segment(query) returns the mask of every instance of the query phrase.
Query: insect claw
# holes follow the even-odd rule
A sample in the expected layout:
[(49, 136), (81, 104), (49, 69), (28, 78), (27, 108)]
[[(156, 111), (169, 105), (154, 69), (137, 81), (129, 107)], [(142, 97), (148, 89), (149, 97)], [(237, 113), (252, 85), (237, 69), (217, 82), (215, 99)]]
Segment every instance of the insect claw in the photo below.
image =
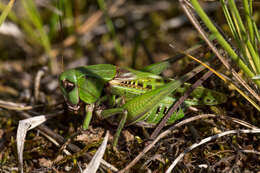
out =
[(77, 113), (80, 107), (79, 105), (73, 105), (75, 106), (68, 105), (68, 108), (73, 111)]

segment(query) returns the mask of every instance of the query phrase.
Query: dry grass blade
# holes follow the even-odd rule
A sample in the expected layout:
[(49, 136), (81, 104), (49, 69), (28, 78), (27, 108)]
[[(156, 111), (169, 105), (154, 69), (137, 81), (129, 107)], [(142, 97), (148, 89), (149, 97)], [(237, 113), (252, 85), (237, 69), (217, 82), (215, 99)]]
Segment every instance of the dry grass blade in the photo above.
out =
[(242, 152), (247, 153), (251, 153), (255, 154), (260, 155), (260, 152), (253, 150), (239, 150)]
[(244, 121), (240, 119), (227, 116), (223, 116), (225, 117), (219, 117), (223, 119), (223, 120), (228, 119), (234, 122), (243, 126), (251, 129), (254, 129), (259, 128), (255, 126), (250, 124), (250, 123)]
[(38, 71), (35, 78), (34, 93), (35, 100), (38, 101), (40, 92), (40, 83), (41, 79), (45, 74), (48, 69), (47, 67), (44, 67)]
[(103, 141), (101, 145), (95, 154), (91, 161), (87, 167), (83, 172), (84, 173), (96, 173), (97, 169), (98, 169), (101, 162), (103, 156), (105, 152), (107, 144), (109, 133), (109, 132), (108, 130)]
[(232, 130), (228, 131), (212, 136), (206, 138), (202, 140), (198, 143), (194, 144), (188, 148), (177, 157), (167, 170), (166, 173), (168, 173), (172, 172), (173, 169), (177, 164), (184, 156), (187, 153), (197, 147), (208, 142), (224, 136), (232, 134), (243, 133), (260, 133), (260, 129), (240, 129), (238, 130)]
[(11, 102), (6, 101), (2, 100), (0, 100), (0, 107), (11, 110), (20, 110), (18, 111), (25, 110), (29, 110), (33, 109), (33, 106), (25, 106), (24, 104)]
[(38, 116), (30, 118), (24, 120), (20, 120), (19, 123), (17, 131), (16, 142), (17, 140), (17, 148), (19, 164), (19, 168), (21, 173), (23, 173), (23, 153), (25, 138), (28, 131), (36, 127), (46, 121), (46, 117), (43, 115), (39, 115), (41, 116)]

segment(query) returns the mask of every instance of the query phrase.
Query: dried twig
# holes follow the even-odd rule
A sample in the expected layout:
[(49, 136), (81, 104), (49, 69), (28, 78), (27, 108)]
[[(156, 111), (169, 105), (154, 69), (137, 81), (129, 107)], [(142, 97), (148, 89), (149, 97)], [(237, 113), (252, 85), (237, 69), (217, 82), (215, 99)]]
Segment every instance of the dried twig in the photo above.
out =
[(212, 75), (212, 73), (213, 72), (209, 71), (206, 73), (190, 87), (189, 90), (184, 93), (184, 94), (174, 105), (168, 112), (167, 114), (156, 128), (152, 134), (151, 137), (152, 139), (158, 135), (158, 134), (165, 125), (167, 121), (177, 108), (183, 103), (185, 99), (187, 99), (190, 94), (191, 94), (193, 90), (203, 83), (206, 79)]

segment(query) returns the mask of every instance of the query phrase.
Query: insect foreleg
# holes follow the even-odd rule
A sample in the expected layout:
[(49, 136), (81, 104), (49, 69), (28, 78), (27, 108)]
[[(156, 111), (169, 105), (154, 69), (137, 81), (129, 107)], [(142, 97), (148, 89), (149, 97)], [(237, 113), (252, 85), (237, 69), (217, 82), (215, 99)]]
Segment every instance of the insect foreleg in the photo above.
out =
[[(93, 113), (95, 105), (95, 104), (87, 104), (85, 108), (86, 114), (83, 124), (83, 129), (86, 130), (87, 130), (91, 120)], [(103, 102), (107, 101), (108, 100), (110, 104), (112, 104), (113, 105), (115, 101), (115, 99), (113, 97), (111, 98), (107, 96), (103, 96), (105, 97), (100, 98), (96, 104), (98, 105)], [(108, 111), (108, 112), (104, 114), (109, 115), (112, 114)], [(102, 115), (102, 118), (106, 118), (108, 117), (103, 117)]]
[(86, 130), (87, 130), (91, 120), (93, 113), (94, 108), (94, 104), (89, 104), (91, 105), (86, 105), (85, 110), (86, 110), (86, 114), (83, 124), (83, 129)]

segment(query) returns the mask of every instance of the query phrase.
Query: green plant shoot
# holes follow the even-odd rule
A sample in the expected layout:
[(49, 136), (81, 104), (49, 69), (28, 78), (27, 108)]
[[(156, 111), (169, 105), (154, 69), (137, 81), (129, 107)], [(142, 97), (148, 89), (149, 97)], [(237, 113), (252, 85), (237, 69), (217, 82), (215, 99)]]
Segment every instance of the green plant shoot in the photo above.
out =
[[(153, 64), (146, 67), (142, 70), (136, 70), (129, 68), (123, 68), (108, 64), (102, 64), (79, 67), (64, 72), (59, 76), (60, 87), (69, 109), (76, 111), (78, 111), (83, 102), (86, 106), (86, 117), (83, 124), (83, 129), (87, 129), (91, 120), (92, 115), (95, 114), (100, 117), (117, 122), (118, 126), (114, 139), (113, 146), (116, 146), (121, 131), (124, 126), (133, 124), (148, 128), (152, 128), (156, 126), (175, 102), (179, 98), (175, 95), (180, 95), (186, 91), (190, 84), (184, 83), (185, 81), (189, 79), (191, 74), (186, 74), (177, 80), (161, 77), (159, 74), (169, 66), (169, 62), (165, 61), (159, 63)], [(214, 105), (226, 102), (226, 97), (224, 94), (202, 87), (198, 87), (192, 92), (191, 96), (192, 98), (184, 102), (185, 106), (198, 105)], [(174, 113), (167, 122), (167, 124), (171, 124), (184, 116), (183, 110)]]

